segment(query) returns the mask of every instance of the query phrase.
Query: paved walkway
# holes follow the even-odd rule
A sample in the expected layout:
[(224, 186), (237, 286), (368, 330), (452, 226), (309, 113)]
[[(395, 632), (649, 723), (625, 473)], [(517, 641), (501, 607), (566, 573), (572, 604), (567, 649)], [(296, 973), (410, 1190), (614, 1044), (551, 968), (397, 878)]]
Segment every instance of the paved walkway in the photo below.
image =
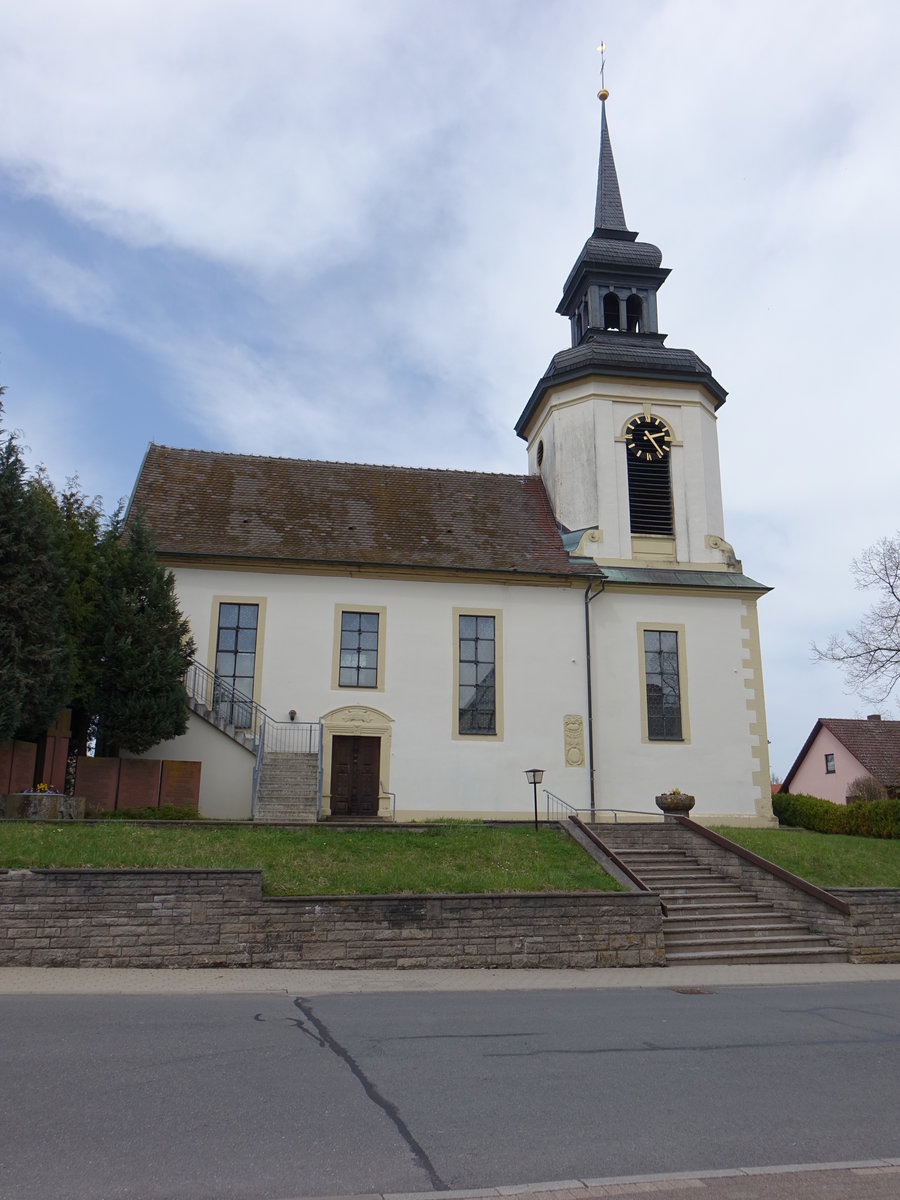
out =
[(0, 994), (190, 994), (201, 993), (322, 995), (420, 991), (424, 992), (597, 989), (616, 988), (711, 988), (900, 980), (900, 964), (833, 964), (725, 966), (680, 966), (660, 968), (617, 968), (574, 970), (342, 970), (278, 969), (200, 969), (184, 970), (109, 968), (0, 968)]

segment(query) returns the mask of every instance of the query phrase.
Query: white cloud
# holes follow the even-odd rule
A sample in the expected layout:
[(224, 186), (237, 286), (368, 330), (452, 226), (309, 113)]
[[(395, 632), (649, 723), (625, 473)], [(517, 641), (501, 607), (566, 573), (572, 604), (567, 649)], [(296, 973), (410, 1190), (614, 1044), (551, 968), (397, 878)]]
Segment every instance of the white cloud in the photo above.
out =
[[(626, 216), (674, 270), (659, 299), (670, 345), (696, 349), (731, 395), (719, 418), (728, 535), (749, 572), (778, 589), (761, 604), (773, 734), (784, 770), (827, 698), (833, 716), (849, 710), (837, 675), (808, 663), (808, 642), (851, 624), (863, 601), (849, 586), (848, 559), (897, 523), (890, 448), (900, 435), (889, 353), (900, 316), (896, 295), (899, 95), (894, 85), (900, 26), (889, 0), (730, 4), (709, 0), (663, 0), (647, 5), (598, 5), (592, 0), (432, 4), (416, 0), (242, 3), (237, 0), (82, 0), (1, 4), (0, 106), (15, 119), (0, 121), (0, 200), (9, 215), (0, 247), (8, 294), (4, 367), (37, 362), (35, 315), (99, 332), (143, 357), (159, 375), (149, 423), (153, 437), (270, 453), (520, 470), (524, 455), (510, 428), (567, 329), (554, 312), (566, 274), (591, 229), (599, 120), (596, 42), (609, 46), (609, 115)], [(116, 369), (106, 360), (83, 364), (74, 399), (43, 365), (36, 411), (52, 426), (52, 403), (90, 409), (89, 373)], [(127, 490), (143, 448), (143, 432), (132, 461), (121, 461), (116, 492)], [(74, 430), (71, 443), (81, 465), (99, 456)]]

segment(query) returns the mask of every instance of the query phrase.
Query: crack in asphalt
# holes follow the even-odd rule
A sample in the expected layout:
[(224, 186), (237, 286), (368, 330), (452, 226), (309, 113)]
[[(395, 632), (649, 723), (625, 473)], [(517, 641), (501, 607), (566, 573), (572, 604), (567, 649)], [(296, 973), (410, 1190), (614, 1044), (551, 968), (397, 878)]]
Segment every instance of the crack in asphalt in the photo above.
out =
[[(860, 1029), (873, 1033), (884, 1032), (875, 1026), (875, 1021), (886, 1022), (893, 1028), (900, 1028), (900, 1023), (894, 1015), (875, 1009), (859, 1008), (855, 1009), (839, 1006), (823, 1006), (807, 1008), (782, 1010), (792, 1015), (797, 1014), (805, 1016), (813, 1015), (826, 1022), (850, 1029)], [(858, 1019), (862, 1017), (871, 1019), (871, 1023), (867, 1024)]]
[[(280, 1018), (281, 1021), (285, 1021), (292, 1025), (322, 1048), (326, 1048), (326, 1042), (313, 1030), (308, 1028), (304, 1020), (300, 1018)], [(257, 1013), (254, 1017), (255, 1021), (261, 1023), (267, 1023), (268, 1019), (263, 1013)]]
[(628, 1055), (649, 1053), (676, 1053), (683, 1052), (712, 1053), (736, 1050), (767, 1050), (869, 1045), (892, 1045), (900, 1039), (894, 1034), (876, 1035), (870, 1037), (797, 1040), (762, 1042), (733, 1042), (705, 1044), (676, 1043), (662, 1044), (647, 1041), (629, 1046), (586, 1046), (567, 1048), (541, 1048), (525, 1051), (498, 1051), (485, 1053), (484, 1058), (504, 1058), (575, 1055), (579, 1056), (612, 1055)]
[[(304, 1019), (295, 1019), (292, 1023), (303, 1033), (314, 1038), (321, 1047), (329, 1050), (344, 1063), (361, 1085), (366, 1095), (387, 1117), (401, 1138), (408, 1146), (418, 1164), (427, 1175), (435, 1191), (449, 1191), (449, 1185), (442, 1180), (425, 1150), (413, 1135), (394, 1104), (382, 1095), (350, 1053), (331, 1033), (322, 1020), (316, 1016), (309, 1001), (298, 997), (293, 1000), (294, 1007), (302, 1014)], [(315, 1033), (306, 1026), (307, 1021)]]

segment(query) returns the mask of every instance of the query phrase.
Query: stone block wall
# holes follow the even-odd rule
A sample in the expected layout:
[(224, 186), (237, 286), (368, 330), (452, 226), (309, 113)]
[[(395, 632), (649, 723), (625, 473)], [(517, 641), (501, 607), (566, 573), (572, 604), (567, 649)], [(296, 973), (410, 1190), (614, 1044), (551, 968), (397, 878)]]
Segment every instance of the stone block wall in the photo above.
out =
[(850, 917), (846, 919), (845, 936), (853, 962), (888, 963), (900, 962), (900, 889), (880, 888), (831, 888), (830, 893), (849, 904), (851, 910)]
[(614, 893), (263, 898), (260, 872), (189, 870), (17, 870), (0, 873), (0, 965), (47, 966), (392, 968), (427, 967), (576, 967), (665, 965), (660, 905), (653, 895)]

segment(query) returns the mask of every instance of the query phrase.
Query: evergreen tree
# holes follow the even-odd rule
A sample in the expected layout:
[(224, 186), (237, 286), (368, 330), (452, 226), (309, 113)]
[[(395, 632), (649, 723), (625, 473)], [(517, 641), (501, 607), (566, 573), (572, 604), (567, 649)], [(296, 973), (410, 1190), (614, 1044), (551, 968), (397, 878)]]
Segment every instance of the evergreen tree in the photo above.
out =
[(55, 506), (42, 477), (30, 480), (15, 436), (7, 433), (0, 445), (0, 742), (16, 736), (36, 736), (45, 731), (65, 702), (69, 675), (70, 655), (65, 620), (65, 580)]
[(77, 478), (67, 481), (66, 490), (57, 494), (55, 498), (62, 538), (63, 561), (66, 577), (65, 602), (67, 630), (71, 646), (68, 704), (71, 710), (70, 754), (86, 755), (88, 742), (95, 732), (94, 695), (97, 684), (97, 666), (91, 648), (91, 632), (96, 622), (96, 611), (104, 593), (98, 579), (100, 554), (99, 547), (103, 517), (100, 497), (89, 500), (80, 489)]
[(92, 708), (97, 718), (97, 753), (115, 755), (122, 749), (141, 754), (159, 742), (186, 732), (188, 711), (182, 678), (194, 651), (187, 620), (181, 615), (174, 589), (174, 577), (156, 563), (154, 546), (148, 529), (139, 515), (124, 529), (118, 515), (100, 544), (96, 579), (99, 592), (93, 616), (93, 634), (90, 640), (96, 674)]

